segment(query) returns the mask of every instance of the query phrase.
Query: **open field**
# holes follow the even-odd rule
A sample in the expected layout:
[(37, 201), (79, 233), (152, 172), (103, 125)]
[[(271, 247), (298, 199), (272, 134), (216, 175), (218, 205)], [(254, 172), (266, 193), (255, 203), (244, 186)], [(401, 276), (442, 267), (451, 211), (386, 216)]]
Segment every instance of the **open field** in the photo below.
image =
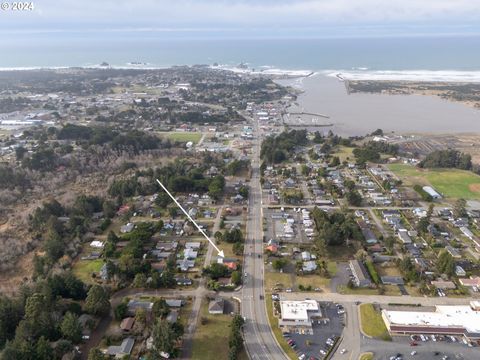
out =
[(353, 151), (354, 147), (338, 146), (336, 150), (332, 155), (335, 156), (339, 157), (340, 161), (341, 162), (345, 161), (349, 159), (354, 159)]
[[(229, 315), (213, 315), (208, 313), (208, 300), (203, 300), (200, 312), (200, 318), (193, 340), (192, 358), (200, 360), (221, 359), (228, 359), (229, 346), (228, 341), (228, 337), (230, 333), (230, 325), (233, 317)], [(244, 351), (237, 357), (241, 360), (249, 359)], [(204, 326), (201, 322), (202, 318), (206, 320)]]
[(313, 289), (318, 288), (322, 288), (322, 290), (329, 290), (330, 284), (330, 279), (317, 275), (305, 275), (303, 276), (297, 276), (295, 281), (297, 286), (303, 285), (305, 287), (311, 286)]
[(480, 176), (468, 171), (453, 169), (420, 169), (410, 165), (404, 164), (391, 164), (387, 166), (407, 185), (430, 185), (446, 197), (454, 198), (475, 199), (480, 199)]
[(374, 306), (371, 304), (363, 304), (359, 306), (361, 322), (362, 331), (368, 336), (369, 336), (386, 340), (390, 340), (390, 336), (386, 328), (383, 320), (379, 311), (375, 310)]
[(77, 261), (73, 267), (73, 272), (75, 276), (86, 283), (93, 283), (92, 273), (98, 273), (102, 267), (105, 262), (101, 259), (97, 259), (95, 260), (81, 260)]
[(173, 141), (184, 142), (192, 142), (195, 144), (199, 142), (202, 136), (202, 133), (198, 132), (170, 132), (166, 133), (160, 133), (161, 136), (164, 136)]
[(278, 286), (283, 288), (284, 289), (293, 287), (292, 286), (292, 276), (291, 274), (275, 272), (267, 272), (266, 270), (265, 275), (265, 291), (271, 292), (273, 288), (274, 288), (279, 284)]

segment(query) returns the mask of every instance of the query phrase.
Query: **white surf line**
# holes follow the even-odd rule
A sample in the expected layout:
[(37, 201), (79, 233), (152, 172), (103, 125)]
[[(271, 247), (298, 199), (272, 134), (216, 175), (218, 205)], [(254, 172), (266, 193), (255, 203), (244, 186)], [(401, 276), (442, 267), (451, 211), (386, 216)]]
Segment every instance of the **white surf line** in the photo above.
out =
[(176, 199), (161, 182), (157, 179), (156, 180), (158, 183), (162, 188), (182, 211), (187, 217), (196, 227), (198, 230), (209, 242), (216, 250), (218, 252), (218, 256), (223, 257), (224, 257), (224, 253), (222, 249), (221, 251), (197, 223), (187, 212)]

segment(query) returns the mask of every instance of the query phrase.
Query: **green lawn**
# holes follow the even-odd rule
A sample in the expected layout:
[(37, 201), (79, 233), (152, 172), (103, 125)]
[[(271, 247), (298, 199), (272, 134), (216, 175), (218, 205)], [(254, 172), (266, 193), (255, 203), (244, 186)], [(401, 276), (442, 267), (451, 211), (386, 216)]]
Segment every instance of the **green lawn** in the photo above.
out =
[[(230, 334), (230, 325), (233, 318), (229, 315), (213, 315), (208, 313), (208, 300), (203, 300), (200, 312), (200, 317), (193, 340), (192, 358), (199, 360), (222, 359), (228, 359), (228, 353), (229, 349), (228, 338)], [(239, 356), (239, 360), (245, 360), (248, 358), (244, 350)], [(206, 323), (203, 326), (201, 320), (202, 318), (206, 319)]]
[(98, 273), (105, 262), (101, 259), (97, 259), (95, 260), (81, 260), (77, 261), (73, 267), (73, 274), (78, 278), (83, 281), (87, 283), (92, 283), (92, 273)]
[(453, 169), (420, 169), (410, 165), (404, 164), (391, 164), (387, 166), (406, 184), (410, 186), (418, 184), (421, 185), (430, 185), (445, 196), (451, 198), (480, 199), (480, 176), (469, 171)]
[(365, 334), (369, 336), (386, 340), (391, 340), (390, 336), (379, 311), (375, 310), (373, 304), (363, 304), (359, 306), (360, 311), (361, 323), (362, 330)]
[(163, 133), (166, 137), (174, 141), (183, 142), (187, 142), (191, 141), (195, 144), (199, 142), (202, 136), (202, 133), (198, 132), (172, 132), (168, 133)]

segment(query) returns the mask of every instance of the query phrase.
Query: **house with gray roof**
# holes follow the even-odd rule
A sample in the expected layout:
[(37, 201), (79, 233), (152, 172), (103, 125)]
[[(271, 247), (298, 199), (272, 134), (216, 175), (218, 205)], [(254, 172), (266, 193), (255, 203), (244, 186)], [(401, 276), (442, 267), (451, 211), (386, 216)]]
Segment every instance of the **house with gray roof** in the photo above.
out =
[(135, 339), (131, 337), (127, 337), (129, 338), (124, 339), (120, 345), (109, 346), (106, 353), (111, 356), (113, 356), (118, 359), (120, 359), (126, 356), (130, 355), (131, 352), (135, 343)]

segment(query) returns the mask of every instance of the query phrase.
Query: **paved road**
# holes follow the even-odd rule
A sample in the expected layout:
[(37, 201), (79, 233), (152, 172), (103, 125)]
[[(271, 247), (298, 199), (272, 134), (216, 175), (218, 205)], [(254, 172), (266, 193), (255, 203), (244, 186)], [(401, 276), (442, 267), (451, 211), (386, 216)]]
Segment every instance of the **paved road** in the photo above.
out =
[(275, 339), (270, 327), (268, 320), (266, 307), (264, 298), (264, 272), (263, 253), (262, 204), (259, 167), (260, 160), (259, 156), (260, 152), (260, 138), (258, 122), (254, 122), (254, 133), (257, 137), (254, 143), (253, 149), (252, 168), (252, 177), (250, 182), (249, 203), (249, 207), (246, 232), (246, 238), (244, 264), (244, 271), (246, 275), (241, 297), (242, 301), (242, 315), (247, 319), (244, 327), (245, 343), (250, 359), (257, 360), (273, 359), (278, 360), (289, 359)]

